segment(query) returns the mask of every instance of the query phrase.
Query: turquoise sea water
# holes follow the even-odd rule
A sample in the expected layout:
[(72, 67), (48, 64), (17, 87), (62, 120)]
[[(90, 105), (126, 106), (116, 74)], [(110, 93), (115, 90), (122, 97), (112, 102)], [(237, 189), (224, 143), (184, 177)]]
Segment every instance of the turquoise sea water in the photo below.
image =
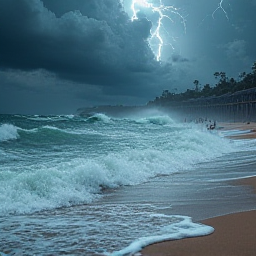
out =
[(73, 115), (65, 116), (40, 116), (0, 115), (0, 252), (10, 255), (122, 255), (137, 251), (140, 247), (156, 241), (211, 233), (213, 228), (193, 223), (188, 215), (198, 220), (230, 211), (245, 210), (254, 206), (255, 198), (245, 188), (241, 189), (227, 182), (233, 179), (255, 175), (254, 165), (256, 144), (255, 140), (245, 141), (229, 141), (220, 130), (210, 132), (202, 125), (177, 123), (170, 115), (158, 112), (126, 116), (122, 118), (115, 118), (99, 113), (85, 118)]

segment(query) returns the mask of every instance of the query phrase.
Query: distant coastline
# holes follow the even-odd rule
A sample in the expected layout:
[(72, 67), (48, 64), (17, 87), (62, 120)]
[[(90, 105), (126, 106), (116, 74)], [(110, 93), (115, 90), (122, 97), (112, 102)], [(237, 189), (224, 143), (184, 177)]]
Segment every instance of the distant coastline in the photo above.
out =
[(83, 117), (88, 117), (93, 115), (96, 113), (102, 113), (110, 116), (117, 117), (122, 117), (128, 115), (144, 110), (148, 109), (148, 106), (132, 106), (114, 105), (99, 105), (101, 106), (86, 107), (77, 109), (77, 114)]
[[(77, 115), (86, 116), (96, 113), (102, 113), (113, 116), (122, 116), (132, 114), (138, 111), (152, 109), (166, 110), (169, 113), (173, 114), (180, 119), (192, 120), (198, 118), (208, 118), (220, 121), (237, 122), (245, 122), (256, 121), (256, 60), (252, 66), (252, 72), (247, 74), (244, 72), (240, 73), (239, 78), (237, 81), (233, 78), (228, 78), (225, 72), (215, 72), (214, 75), (215, 79), (219, 80), (214, 87), (209, 84), (206, 84), (202, 87), (198, 80), (194, 80), (195, 89), (188, 89), (184, 92), (180, 93), (172, 92), (168, 90), (164, 90), (161, 96), (157, 96), (154, 100), (150, 101), (144, 106), (134, 106), (110, 105), (81, 108), (77, 110)], [(173, 89), (177, 91), (177, 88)]]
[(173, 101), (167, 98), (152, 102), (148, 102), (148, 104), (143, 106), (106, 105), (80, 108), (76, 111), (78, 115), (86, 117), (98, 113), (103, 113), (110, 116), (119, 117), (127, 116), (138, 112), (152, 110), (157, 110), (167, 112), (177, 117), (181, 121), (185, 119), (190, 121), (200, 117), (214, 119), (219, 121), (238, 122), (247, 122), (256, 121), (256, 87), (245, 90), (243, 90), (233, 93), (228, 93), (224, 95), (213, 97), (214, 96), (208, 97), (194, 98), (184, 101)]

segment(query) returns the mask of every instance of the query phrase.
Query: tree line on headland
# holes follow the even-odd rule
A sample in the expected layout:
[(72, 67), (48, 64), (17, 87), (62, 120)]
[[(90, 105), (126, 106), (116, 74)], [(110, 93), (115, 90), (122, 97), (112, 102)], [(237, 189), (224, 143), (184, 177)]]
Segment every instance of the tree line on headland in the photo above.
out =
[(238, 120), (242, 120), (246, 118), (249, 120), (256, 119), (256, 114), (252, 115), (252, 113), (256, 113), (256, 60), (252, 66), (252, 72), (248, 74), (244, 72), (240, 74), (237, 81), (233, 78), (228, 78), (225, 72), (215, 72), (214, 75), (217, 81), (216, 86), (210, 86), (210, 84), (206, 84), (201, 88), (199, 81), (195, 79), (193, 89), (188, 89), (184, 92), (180, 93), (174, 93), (164, 89), (161, 96), (156, 97), (153, 101), (149, 101), (146, 105), (142, 106), (106, 105), (82, 108), (77, 109), (77, 113), (82, 116), (90, 116), (94, 113), (104, 113), (113, 116), (123, 116), (123, 114), (127, 114), (150, 107), (171, 108), (181, 115), (190, 118), (193, 116), (211, 116), (211, 117), (219, 120), (223, 119), (224, 120), (232, 118)]
[(170, 102), (186, 101), (192, 99), (212, 97), (216, 96), (215, 97), (248, 89), (256, 87), (256, 60), (252, 66), (252, 72), (250, 73), (243, 72), (239, 74), (238, 80), (231, 78), (227, 77), (226, 72), (215, 72), (214, 75), (215, 79), (218, 80), (215, 86), (211, 88), (210, 84), (206, 84), (201, 88), (198, 79), (193, 82), (195, 86), (194, 89), (187, 89), (185, 92), (179, 93), (170, 92), (169, 90), (164, 90), (161, 96), (156, 97), (153, 101), (148, 102), (148, 105), (160, 104), (167, 101)]

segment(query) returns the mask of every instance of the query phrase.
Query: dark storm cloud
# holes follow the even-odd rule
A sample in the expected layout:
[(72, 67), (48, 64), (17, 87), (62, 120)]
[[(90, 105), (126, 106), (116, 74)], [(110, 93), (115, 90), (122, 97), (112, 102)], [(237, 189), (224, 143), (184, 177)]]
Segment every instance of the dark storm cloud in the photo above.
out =
[(173, 54), (172, 57), (172, 61), (175, 62), (182, 62), (180, 63), (184, 62), (188, 62), (190, 61), (186, 58), (185, 58), (178, 54)]
[[(2, 69), (12, 69), (25, 70), (44, 69), (54, 73), (60, 78), (87, 84), (93, 84), (103, 86), (136, 86), (141, 83), (140, 79), (151, 81), (154, 72), (162, 72), (159, 64), (155, 61), (154, 56), (146, 40), (150, 34), (151, 22), (144, 18), (132, 23), (117, 0), (82, 1), (71, 1), (65, 1), (65, 5), (58, 5), (59, 7), (66, 6), (58, 15), (46, 8), (40, 0), (0, 0), (0, 65)], [(73, 7), (81, 6), (79, 11), (69, 10), (69, 5)], [(52, 1), (56, 3), (64, 3), (61, 1)]]
[[(138, 14), (140, 19), (132, 21), (131, 0), (0, 0), (0, 114), (10, 111), (25, 112), (60, 112), (88, 105), (115, 104), (144, 104), (158, 96), (166, 89), (171, 91), (177, 87), (178, 92), (194, 87), (193, 82), (196, 78), (203, 85), (207, 83), (214, 85), (215, 81), (213, 74), (217, 71), (224, 71), (230, 77), (238, 78), (239, 72), (250, 72), (251, 66), (256, 59), (256, 36), (254, 32), (256, 21), (256, 0), (223, 0), (222, 5), (226, 13), (219, 7), (220, 0), (161, 0), (164, 5), (174, 5), (186, 21), (186, 30), (179, 15), (171, 12), (166, 13), (172, 18), (163, 20), (165, 27), (162, 31), (164, 42), (162, 50), (161, 62), (157, 62), (153, 52), (157, 50), (157, 39), (152, 41), (151, 48), (148, 42), (151, 28), (156, 28), (158, 16), (157, 12), (144, 8)], [(159, 4), (160, 0), (152, 0), (155, 6)]]

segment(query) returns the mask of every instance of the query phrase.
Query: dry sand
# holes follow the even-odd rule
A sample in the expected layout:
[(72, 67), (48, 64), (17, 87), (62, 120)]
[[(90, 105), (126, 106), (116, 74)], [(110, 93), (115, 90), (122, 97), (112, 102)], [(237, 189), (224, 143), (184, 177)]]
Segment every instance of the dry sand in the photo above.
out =
[[(206, 236), (159, 243), (147, 247), (141, 251), (143, 256), (256, 256), (256, 210), (248, 211), (249, 212), (236, 213), (209, 219), (201, 222), (205, 224), (214, 227), (215, 230), (213, 234)], [(256, 123), (252, 123), (248, 124), (244, 123), (232, 123), (228, 124), (219, 124), (225, 130), (251, 130), (251, 133), (240, 134), (236, 136), (232, 136), (232, 139), (256, 139)], [(238, 185), (248, 185), (253, 187), (256, 193), (256, 177), (251, 178), (242, 179), (235, 182)], [(256, 207), (256, 200), (255, 205)]]

